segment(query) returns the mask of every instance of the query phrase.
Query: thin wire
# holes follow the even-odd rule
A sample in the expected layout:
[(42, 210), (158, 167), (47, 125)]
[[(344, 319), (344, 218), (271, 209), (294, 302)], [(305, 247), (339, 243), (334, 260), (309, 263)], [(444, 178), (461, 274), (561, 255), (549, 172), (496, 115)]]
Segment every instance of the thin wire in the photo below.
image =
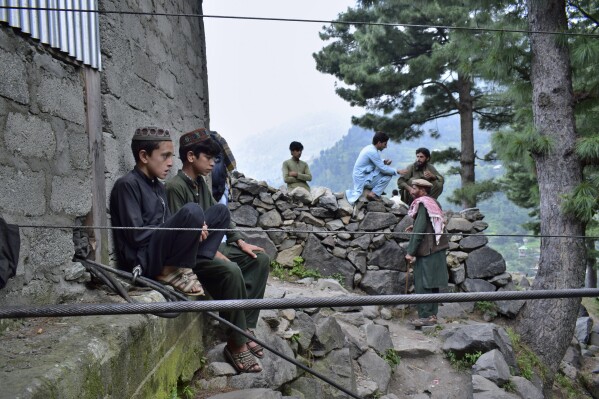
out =
[[(437, 235), (437, 233), (390, 232), (357, 230), (353, 231), (341, 230), (342, 231), (314, 230), (274, 229), (265, 229), (257, 230), (254, 228), (246, 228), (224, 229), (208, 228), (207, 232), (217, 232), (221, 231), (228, 232), (267, 233), (314, 234), (333, 235), (341, 234), (380, 235), (378, 234), (391, 235)], [(154, 230), (177, 231), (198, 231), (203, 229), (197, 228), (158, 227), (154, 226), (132, 227), (101, 226), (45, 225), (21, 224), (12, 224), (20, 228), (37, 228), (60, 229), (78, 229), (101, 230)], [(569, 235), (546, 235), (524, 234), (487, 234), (475, 233), (450, 232), (439, 234), (449, 236), (460, 235), (464, 237), (473, 236), (496, 237), (517, 237), (540, 238), (561, 238), (584, 239), (594, 239), (599, 240), (599, 236)]]
[(284, 22), (317, 23), (334, 24), (364, 26), (407, 27), (405, 28), (439, 29), (458, 30), (462, 31), (485, 32), (514, 33), (533, 34), (561, 35), (570, 36), (599, 37), (599, 34), (570, 32), (536, 31), (520, 29), (507, 29), (455, 26), (418, 24), (376, 22), (358, 21), (343, 21), (312, 19), (288, 18), (262, 17), (239, 16), (211, 15), (187, 13), (177, 13), (155, 12), (103, 10), (83, 10), (64, 8), (40, 7), (10, 6), (0, 6), (0, 9), (27, 10), (71, 12), (81, 12), (103, 14), (134, 15), (145, 16), (186, 17), (193, 18), (207, 18), (261, 21)]

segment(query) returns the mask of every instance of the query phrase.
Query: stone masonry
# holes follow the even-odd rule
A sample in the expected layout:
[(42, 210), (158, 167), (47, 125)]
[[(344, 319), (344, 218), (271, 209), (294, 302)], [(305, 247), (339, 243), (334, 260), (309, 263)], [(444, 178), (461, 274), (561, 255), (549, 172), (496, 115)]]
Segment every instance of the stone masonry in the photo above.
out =
[[(371, 295), (383, 295), (413, 292), (412, 277), (404, 258), (409, 237), (405, 232), (405, 228), (413, 223), (405, 207), (392, 208), (392, 202), (386, 199), (369, 203), (359, 202), (353, 208), (347, 201), (342, 193), (332, 193), (328, 188), (314, 187), (309, 194), (306, 190), (294, 190), (288, 193), (285, 187), (275, 189), (262, 182), (247, 178), (240, 174), (233, 180), (232, 199), (229, 205), (233, 219), (240, 229), (245, 229), (255, 243), (264, 247), (271, 257), (284, 267), (292, 268), (296, 257), (301, 256), (305, 262), (306, 267), (318, 270), (323, 277), (334, 277), (342, 281), (347, 288), (358, 288)], [(481, 233), (489, 226), (482, 220), (484, 216), (475, 208), (456, 213), (446, 213), (447, 229), (450, 234), (450, 246), (447, 256), (447, 265), (450, 278), (449, 291), (477, 292), (503, 290), (513, 290), (512, 276), (506, 272), (506, 262), (500, 254), (487, 245), (488, 239)], [(499, 312), (514, 318), (523, 303), (515, 300), (499, 304)]]
[[(92, 168), (87, 120), (92, 105), (86, 103), (85, 67), (61, 53), (3, 24), (0, 28), (0, 163), (0, 216), (10, 223), (49, 225), (92, 225)], [(204, 31), (201, 19), (100, 14), (99, 19), (103, 69), (100, 74), (101, 88), (99, 109), (92, 110), (102, 116), (101, 124), (105, 157), (104, 173), (97, 173), (96, 178), (106, 179), (106, 197), (110, 191), (115, 180), (132, 168), (134, 162), (130, 149), (130, 140), (136, 127), (143, 125), (157, 125), (169, 127), (175, 139), (182, 133), (198, 127), (208, 126), (208, 99)], [(70, 229), (22, 228), (20, 260), (16, 275), (0, 293), (0, 305), (34, 304), (50, 303), (79, 296), (84, 288), (80, 282), (90, 278), (80, 274), (81, 265), (71, 262), (74, 254), (73, 233)], [(142, 0), (125, 1), (100, 1), (100, 10), (147, 11), (187, 14), (202, 14), (202, 3), (176, 0), (152, 3)], [(69, 281), (65, 276), (79, 276)]]

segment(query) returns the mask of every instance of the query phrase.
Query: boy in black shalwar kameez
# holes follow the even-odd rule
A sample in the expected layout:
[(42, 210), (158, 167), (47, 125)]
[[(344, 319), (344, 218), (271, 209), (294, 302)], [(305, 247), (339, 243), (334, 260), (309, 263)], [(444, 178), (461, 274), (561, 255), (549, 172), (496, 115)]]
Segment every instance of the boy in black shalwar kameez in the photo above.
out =
[(130, 271), (137, 266), (141, 267), (143, 276), (153, 278), (173, 286), (177, 290), (188, 295), (203, 295), (203, 289), (196, 276), (190, 269), (195, 265), (197, 255), (212, 257), (219, 245), (224, 232), (208, 234), (204, 227), (208, 223), (215, 228), (219, 225), (228, 226), (229, 222), (228, 212), (224, 206), (205, 213), (197, 204), (188, 204), (171, 217), (168, 207), (164, 184), (159, 180), (166, 177), (173, 163), (174, 147), (168, 130), (151, 127), (136, 129), (131, 146), (136, 165), (132, 171), (117, 180), (110, 194), (110, 213), (113, 227), (154, 227), (177, 228), (196, 228), (197, 230), (185, 230), (115, 229), (113, 233), (115, 249), (119, 267)]

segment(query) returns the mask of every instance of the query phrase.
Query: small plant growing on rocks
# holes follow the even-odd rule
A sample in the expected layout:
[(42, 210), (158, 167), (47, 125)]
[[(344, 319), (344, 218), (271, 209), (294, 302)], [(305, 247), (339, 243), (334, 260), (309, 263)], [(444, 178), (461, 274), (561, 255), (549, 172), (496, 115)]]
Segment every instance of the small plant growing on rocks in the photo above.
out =
[(299, 333), (295, 333), (290, 337), (290, 341), (295, 343), (299, 344), (300, 336), (300, 334)]
[(338, 281), (341, 286), (344, 286), (345, 284), (345, 280), (342, 274), (338, 273), (335, 273), (330, 276), (330, 277), (335, 280)]
[(510, 380), (509, 381), (505, 383), (502, 387), (506, 392), (514, 393), (516, 391), (516, 387), (514, 383)]
[(478, 351), (474, 353), (466, 353), (462, 359), (458, 359), (455, 353), (450, 351), (445, 354), (447, 358), (451, 364), (456, 370), (460, 371), (464, 371), (470, 369), (482, 355), (482, 351)]
[(396, 366), (400, 364), (401, 359), (399, 355), (396, 350), (390, 348), (386, 350), (384, 356), (383, 354), (383, 359), (387, 362), (392, 369)]
[(520, 370), (520, 375), (531, 382), (535, 372), (537, 370), (543, 379), (546, 371), (545, 368), (541, 363), (537, 356), (520, 341), (520, 336), (511, 329), (509, 328), (506, 330), (512, 344), (518, 366)]
[(475, 309), (482, 313), (482, 314), (487, 316), (491, 318), (494, 318), (498, 316), (497, 308), (496, 304), (494, 302), (486, 301), (477, 301), (475, 304)]
[(270, 265), (271, 267), (271, 275), (282, 280), (286, 278), (287, 277), (287, 273), (283, 266), (277, 262), (278, 261), (273, 260)]
[(316, 278), (322, 278), (322, 275), (316, 270), (306, 268), (304, 263), (304, 259), (298, 256), (293, 259), (293, 266), (289, 273), (291, 275), (296, 276), (301, 279), (309, 277)]

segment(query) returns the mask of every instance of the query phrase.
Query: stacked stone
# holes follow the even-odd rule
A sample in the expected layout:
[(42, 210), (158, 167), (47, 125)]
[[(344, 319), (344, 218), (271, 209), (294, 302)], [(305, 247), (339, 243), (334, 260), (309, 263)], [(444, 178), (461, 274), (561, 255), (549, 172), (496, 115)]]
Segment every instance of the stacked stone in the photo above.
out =
[[(405, 259), (407, 244), (411, 235), (405, 233), (405, 228), (414, 223), (406, 208), (392, 208), (393, 202), (386, 200), (350, 205), (341, 193), (333, 193), (327, 188), (318, 187), (309, 192), (296, 189), (291, 192), (270, 187), (264, 182), (259, 182), (239, 175), (234, 181), (232, 191), (232, 201), (229, 205), (233, 221), (242, 229), (253, 229), (248, 234), (252, 242), (265, 248), (268, 254), (284, 267), (292, 267), (294, 258), (302, 256), (307, 267), (318, 270), (323, 276), (340, 276), (347, 288), (357, 287), (372, 295), (407, 293), (411, 291), (412, 281)], [(448, 232), (452, 233), (447, 258), (450, 277), (450, 289), (469, 292), (476, 292), (514, 289), (511, 276), (506, 270), (506, 263), (502, 256), (487, 245), (488, 239), (481, 233), (488, 227), (478, 209), (470, 209), (454, 214), (448, 214)]]

